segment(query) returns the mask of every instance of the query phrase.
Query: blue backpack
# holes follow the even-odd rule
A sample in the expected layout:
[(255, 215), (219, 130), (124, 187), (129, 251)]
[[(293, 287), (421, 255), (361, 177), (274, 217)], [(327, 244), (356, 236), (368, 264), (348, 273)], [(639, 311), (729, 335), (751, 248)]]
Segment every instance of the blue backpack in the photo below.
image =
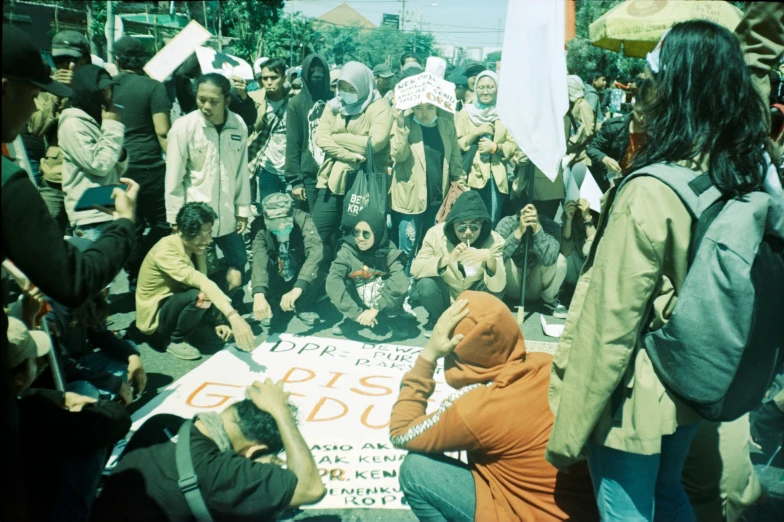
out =
[(693, 218), (688, 271), (670, 320), (661, 328), (643, 333), (643, 344), (663, 384), (704, 418), (713, 421), (728, 421), (736, 419), (760, 405), (766, 391), (780, 369), (784, 356), (784, 217), (778, 216), (775, 207), (784, 205), (765, 192), (757, 191), (735, 198), (725, 198), (707, 175), (698, 175), (690, 169), (672, 164), (655, 164), (631, 173), (621, 184), (640, 176), (652, 176), (669, 186), (679, 197)]

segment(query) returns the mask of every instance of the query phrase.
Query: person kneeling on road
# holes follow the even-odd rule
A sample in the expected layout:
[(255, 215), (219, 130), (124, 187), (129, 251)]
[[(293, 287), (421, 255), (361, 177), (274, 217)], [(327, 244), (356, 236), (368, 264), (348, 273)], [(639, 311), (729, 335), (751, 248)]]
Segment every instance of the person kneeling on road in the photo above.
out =
[(490, 215), (478, 191), (471, 190), (460, 195), (450, 211), (445, 222), (430, 229), (425, 236), (423, 244), (411, 266), (411, 273), (416, 280), (411, 300), (418, 300), (428, 313), (429, 317), (424, 336), (429, 337), (432, 326), (455, 298), (465, 290), (487, 291), (499, 297), (503, 295), (506, 279), (503, 257), (504, 238), (492, 230)]
[[(293, 208), (292, 197), (284, 193), (274, 193), (265, 197), (262, 203), (262, 216), (254, 221), (251, 228), (253, 241), (252, 284), (254, 317), (268, 327), (273, 314), (270, 301), (277, 302), (279, 298), (280, 308), (283, 312), (296, 312), (299, 318), (310, 328), (320, 319), (316, 312), (301, 310), (314, 304), (323, 285), (326, 271), (323, 267), (323, 244), (309, 213)], [(297, 303), (302, 304), (297, 311)]]
[[(410, 286), (410, 281), (405, 274), (406, 256), (388, 239), (385, 218), (379, 211), (365, 208), (358, 216), (352, 235), (344, 237), (338, 244), (338, 253), (329, 271), (326, 284), (327, 294), (344, 317), (367, 327), (374, 327), (378, 325), (379, 313), (388, 318), (395, 317), (404, 313), (402, 306)], [(333, 334), (342, 335), (341, 322), (333, 327)]]
[(530, 203), (520, 211), (519, 217), (514, 215), (503, 218), (496, 228), (496, 232), (505, 238), (503, 256), (506, 274), (506, 297), (518, 301), (521, 295), (522, 276), (523, 266), (525, 262), (525, 243), (528, 239), (523, 240), (526, 230), (530, 228), (533, 238), (527, 261), (527, 274), (525, 294), (526, 300), (541, 300), (546, 308), (557, 318), (566, 318), (569, 310), (558, 301), (558, 294), (567, 272), (567, 259), (559, 254), (561, 230), (559, 225), (547, 217), (538, 215), (536, 207)]
[(216, 272), (213, 276), (226, 274), (216, 282), (207, 277), (207, 251), (212, 241), (212, 227), (217, 218), (216, 214), (206, 203), (186, 203), (177, 214), (175, 234), (161, 239), (146, 256), (141, 268), (136, 293), (136, 326), (142, 334), (151, 335), (155, 334), (170, 342), (166, 351), (179, 359), (194, 360), (200, 358), (199, 351), (187, 342), (187, 338), (197, 330), (212, 304), (223, 314), (230, 326), (217, 325), (214, 332), (222, 341), (228, 341), (233, 335), (236, 344), (241, 350), (250, 351), (254, 348), (254, 336), (249, 325), (232, 306), (232, 300), (227, 294), (237, 290), (242, 284), (240, 271), (232, 269)]
[[(395, 447), (411, 451), (401, 465), (399, 477), (401, 488), (414, 514), (421, 520), (447, 520), (454, 522), (529, 520), (544, 521), (569, 520), (599, 520), (586, 464), (578, 465), (567, 473), (560, 472), (545, 460), (544, 454), (554, 419), (548, 403), (549, 369), (553, 360), (550, 354), (527, 352), (521, 329), (504, 303), (488, 293), (469, 291), (461, 294), (453, 305), (438, 320), (431, 338), (410, 371), (403, 377), (398, 398), (393, 408), (390, 423), (390, 439)], [(437, 361), (444, 357), (444, 379), (457, 391), (444, 400), (436, 411), (427, 416), (428, 404), (437, 384), (434, 379)], [(443, 453), (451, 451), (467, 451), (468, 465)], [(523, 399), (524, 421), (512, 412), (518, 409)]]
[[(185, 520), (206, 519), (191, 510), (189, 501), (179, 483), (180, 475), (177, 453), (188, 434), (190, 439), (190, 460), (204, 508), (213, 520), (272, 520), (285, 509), (320, 502), (326, 492), (313, 457), (296, 424), (294, 408), (289, 404), (289, 393), (284, 392), (281, 381), (276, 384), (268, 379), (263, 383), (256, 381), (247, 390), (247, 399), (234, 403), (220, 413), (212, 412), (200, 413), (191, 421), (169, 414), (162, 414), (151, 417), (133, 435), (120, 458), (117, 466), (106, 480), (103, 491), (93, 510), (91, 521)], [(286, 469), (277, 455), (285, 449)]]

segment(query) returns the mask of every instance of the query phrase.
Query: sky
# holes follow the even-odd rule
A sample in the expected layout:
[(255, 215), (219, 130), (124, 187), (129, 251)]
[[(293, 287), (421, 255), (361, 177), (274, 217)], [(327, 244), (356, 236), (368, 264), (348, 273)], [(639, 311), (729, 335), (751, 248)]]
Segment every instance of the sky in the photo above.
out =
[[(433, 33), (438, 43), (455, 45), (462, 47), (501, 47), (503, 42), (503, 33), (508, 0), (405, 0), (406, 18), (405, 29), (412, 29), (420, 24), (420, 15), (423, 29)], [(345, 1), (374, 24), (380, 25), (383, 13), (400, 14), (403, 6), (402, 0), (286, 0), (286, 13), (292, 9), (310, 17), (317, 17), (340, 5)]]

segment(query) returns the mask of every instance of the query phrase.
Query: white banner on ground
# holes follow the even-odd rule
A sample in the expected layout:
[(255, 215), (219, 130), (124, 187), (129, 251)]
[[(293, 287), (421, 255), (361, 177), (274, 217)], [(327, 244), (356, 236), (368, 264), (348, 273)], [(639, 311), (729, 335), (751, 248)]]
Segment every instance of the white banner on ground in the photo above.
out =
[(503, 78), (499, 84), (498, 108), (501, 119), (520, 147), (537, 167), (552, 181), (557, 178), (559, 161), (566, 151), (566, 139), (564, 133), (563, 118), (568, 109), (568, 97), (566, 81), (566, 63), (564, 47), (565, 19), (565, 4), (561, 1), (518, 0), (508, 2), (503, 51)]
[(253, 70), (250, 64), (241, 58), (231, 55), (225, 53), (221, 53), (213, 49), (206, 47), (198, 47), (196, 50), (197, 57), (203, 74), (215, 72), (223, 75), (230, 79), (237, 77), (247, 80), (254, 80)]
[(162, 82), (168, 79), (175, 70), (200, 46), (209, 40), (211, 33), (196, 21), (192, 21), (184, 28), (145, 65), (144, 70), (151, 78)]
[[(132, 433), (151, 415), (167, 413), (189, 418), (204, 411), (220, 412), (233, 402), (244, 398), (245, 388), (255, 380), (271, 379), (284, 381), (286, 390), (291, 392), (291, 402), (299, 408), (299, 426), (314, 455), (328, 492), (324, 500), (312, 507), (320, 509), (357, 508), (405, 509), (398, 479), (399, 467), (406, 453), (391, 446), (388, 433), (389, 420), (403, 374), (410, 369), (421, 351), (419, 347), (385, 344), (368, 344), (340, 339), (295, 336), (284, 334), (278, 339), (266, 342), (249, 355), (232, 349), (222, 351), (171, 385), (133, 416)], [(440, 365), (435, 377), (438, 385), (430, 403), (433, 411), (453, 390), (445, 384)], [(120, 441), (107, 467), (112, 468), (126, 442)]]
[(589, 169), (583, 165), (577, 165), (576, 168), (564, 167), (563, 173), (563, 177), (566, 194), (564, 200), (567, 201), (575, 201), (581, 198), (588, 201), (591, 209), (597, 212), (601, 212), (601, 198), (603, 194)]
[(454, 84), (439, 78), (428, 72), (425, 72), (402, 80), (395, 87), (395, 98), (396, 108), (403, 111), (424, 103), (429, 103), (454, 114), (457, 103)]

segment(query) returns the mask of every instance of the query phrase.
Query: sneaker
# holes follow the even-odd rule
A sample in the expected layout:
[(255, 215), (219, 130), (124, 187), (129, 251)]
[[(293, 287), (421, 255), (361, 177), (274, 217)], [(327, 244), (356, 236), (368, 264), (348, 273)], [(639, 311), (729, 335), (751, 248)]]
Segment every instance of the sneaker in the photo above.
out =
[(320, 317), (316, 312), (308, 311), (304, 311), (306, 312), (301, 312), (297, 313), (297, 317), (308, 327), (312, 327), (319, 321)]
[(568, 313), (568, 309), (560, 303), (558, 298), (551, 303), (544, 303), (544, 307), (551, 312), (551, 315), (556, 318), (564, 319), (567, 318)]
[(427, 322), (422, 328), (423, 334), (425, 338), (430, 339), (432, 335), (434, 326), (434, 323), (430, 322)]
[(343, 336), (342, 321), (337, 323), (332, 327), (331, 331), (333, 335), (338, 336)]
[(267, 317), (261, 321), (261, 325), (264, 327), (269, 328), (271, 325), (271, 318)]
[(416, 315), (411, 306), (409, 302), (409, 296), (406, 296), (405, 300), (403, 303), (402, 307), (404, 312), (414, 317), (416, 317)]
[(166, 351), (174, 357), (185, 360), (197, 360), (201, 358), (200, 352), (193, 346), (186, 342), (181, 342), (179, 343), (171, 343), (168, 347)]

